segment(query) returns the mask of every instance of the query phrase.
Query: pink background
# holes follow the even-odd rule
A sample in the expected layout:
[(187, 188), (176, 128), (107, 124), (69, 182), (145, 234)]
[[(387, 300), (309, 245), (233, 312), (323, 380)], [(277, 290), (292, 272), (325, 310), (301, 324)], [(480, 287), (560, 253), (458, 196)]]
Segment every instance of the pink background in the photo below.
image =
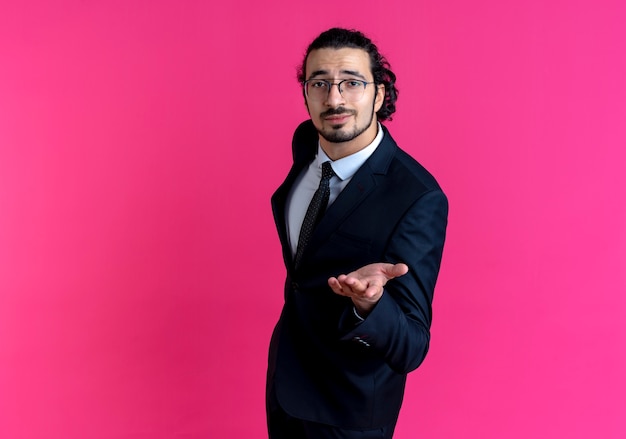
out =
[(268, 339), (281, 307), (284, 270), (268, 200), (289, 169), (291, 132), (306, 115), (294, 70), (306, 46), (321, 30), (334, 25), (360, 28), (377, 41), (399, 77), (398, 113), (389, 126), (396, 140), (436, 175), (451, 200), (449, 235), (435, 300), (431, 353), (421, 368), (411, 375), (396, 438), (626, 438), (626, 108), (626, 9), (622, 0), (418, 0), (341, 3), (173, 1), (43, 1), (1, 2), (0, 20), (0, 438), (253, 438), (265, 436), (264, 380)]

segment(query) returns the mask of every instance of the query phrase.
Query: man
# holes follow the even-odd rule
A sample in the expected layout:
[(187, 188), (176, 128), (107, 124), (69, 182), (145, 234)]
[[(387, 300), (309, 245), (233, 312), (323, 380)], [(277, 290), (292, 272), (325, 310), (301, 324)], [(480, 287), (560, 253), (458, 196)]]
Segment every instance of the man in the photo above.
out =
[(401, 405), (407, 373), (419, 367), (429, 347), (432, 297), (441, 259), (447, 221), (447, 200), (434, 178), (412, 158), (402, 151), (379, 121), (390, 119), (396, 107), (395, 76), (375, 45), (360, 32), (342, 29), (329, 29), (314, 40), (308, 48), (299, 75), (310, 120), (297, 127), (292, 143), (294, 163), (285, 181), (272, 197), (272, 208), (282, 246), (287, 272), (284, 307), (270, 343), (267, 395), (268, 426), (270, 438), (391, 438)]

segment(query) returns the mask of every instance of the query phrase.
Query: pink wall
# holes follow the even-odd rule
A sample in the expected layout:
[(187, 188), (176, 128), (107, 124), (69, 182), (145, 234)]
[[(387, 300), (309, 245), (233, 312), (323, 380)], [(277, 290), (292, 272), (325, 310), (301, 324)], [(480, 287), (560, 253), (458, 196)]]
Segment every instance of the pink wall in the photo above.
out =
[(0, 14), (0, 438), (257, 438), (265, 435), (263, 394), (267, 343), (281, 306), (283, 269), (268, 199), (289, 168), (291, 130), (306, 116), (294, 70), (307, 43), (321, 30), (334, 25), (360, 28), (377, 40), (399, 76), (400, 97), (397, 116), (389, 126), (398, 142), (436, 174), (451, 200), (449, 236), (436, 297), (431, 354), (410, 380), (397, 438), (621, 438), (626, 436), (626, 171), (626, 25), (626, 9), (621, 0), (445, 0), (361, 2), (343, 12), (340, 3), (321, 2), (318, 8), (295, 2), (116, 1), (3, 2)]

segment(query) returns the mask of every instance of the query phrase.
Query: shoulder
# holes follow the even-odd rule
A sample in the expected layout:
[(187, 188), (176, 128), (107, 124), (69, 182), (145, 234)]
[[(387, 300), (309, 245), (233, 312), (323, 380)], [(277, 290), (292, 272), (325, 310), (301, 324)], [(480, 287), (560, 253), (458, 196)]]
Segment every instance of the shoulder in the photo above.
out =
[(292, 153), (294, 162), (297, 162), (301, 160), (310, 161), (317, 151), (318, 141), (318, 134), (316, 129), (311, 120), (310, 119), (301, 123), (294, 132), (292, 140)]
[(294, 132), (293, 141), (306, 142), (316, 141), (318, 137), (317, 135), (317, 131), (315, 127), (310, 119), (309, 119), (300, 123)]
[(386, 127), (384, 127), (384, 137), (379, 148), (381, 153), (379, 159), (388, 162), (384, 173), (397, 184), (407, 189), (420, 190), (421, 192), (436, 191), (441, 191), (441, 187), (433, 175), (417, 160), (397, 145)]

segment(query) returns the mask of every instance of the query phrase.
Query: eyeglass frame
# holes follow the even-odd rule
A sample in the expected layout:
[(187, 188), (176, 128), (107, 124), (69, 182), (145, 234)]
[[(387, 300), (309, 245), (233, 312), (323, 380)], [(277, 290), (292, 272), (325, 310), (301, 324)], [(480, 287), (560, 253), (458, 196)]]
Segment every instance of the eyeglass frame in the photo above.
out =
[(367, 85), (372, 84), (376, 84), (376, 81), (367, 81), (359, 79), (344, 79), (337, 82), (332, 82), (328, 80), (316, 78), (312, 78), (302, 82), (303, 90), (304, 94), (307, 99), (309, 98), (307, 85), (311, 82), (324, 82), (329, 86), (326, 98), (329, 96), (333, 85), (336, 85), (341, 96), (345, 99), (341, 87), (344, 82), (358, 82), (363, 84), (363, 94), (360, 98), (352, 102), (357, 102), (363, 98)]

